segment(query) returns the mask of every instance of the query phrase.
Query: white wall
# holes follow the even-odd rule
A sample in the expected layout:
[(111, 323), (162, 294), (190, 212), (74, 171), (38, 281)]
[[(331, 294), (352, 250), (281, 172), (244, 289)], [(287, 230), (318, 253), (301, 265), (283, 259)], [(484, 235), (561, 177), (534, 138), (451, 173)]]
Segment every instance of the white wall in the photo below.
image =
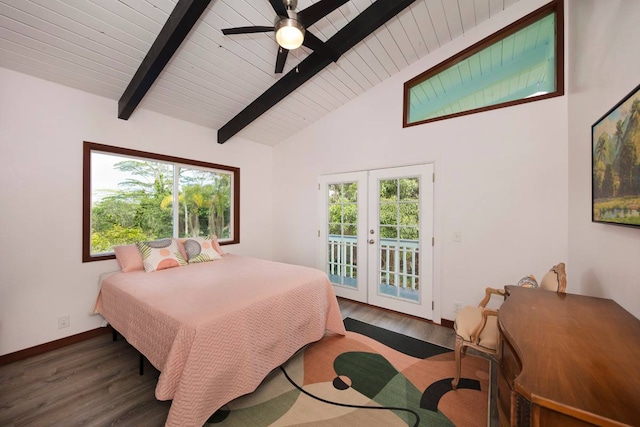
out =
[[(229, 252), (271, 258), (271, 206), (272, 148), (237, 138), (223, 145), (217, 144), (215, 131), (140, 109), (127, 121), (117, 119), (117, 102), (0, 68), (0, 233), (2, 244), (0, 256), (0, 355), (12, 352), (92, 329), (100, 325), (101, 317), (88, 315), (97, 293), (97, 278), (100, 273), (117, 269), (116, 261), (81, 263), (82, 179), (82, 140), (241, 167), (241, 244), (225, 247)], [(71, 327), (57, 330), (57, 316), (71, 314)]]
[[(435, 209), (435, 276), (436, 317), (453, 319), (453, 301), (476, 304), (485, 286), (512, 283), (527, 273), (542, 275), (551, 264), (567, 260), (570, 292), (613, 298), (636, 316), (640, 316), (640, 300), (637, 290), (640, 273), (640, 230), (590, 223), (591, 169), (591, 124), (638, 84), (637, 71), (640, 62), (634, 42), (640, 35), (634, 17), (640, 16), (640, 2), (633, 0), (569, 0), (565, 12), (568, 17), (568, 96), (405, 129), (401, 129), (402, 83), (510, 22), (542, 5), (545, 0), (523, 0), (426, 60), (419, 61), (274, 149), (237, 138), (222, 146), (215, 142), (215, 131), (139, 109), (128, 122), (116, 119), (116, 102), (0, 68), (0, 234), (3, 244), (0, 254), (0, 355), (12, 352), (98, 327), (101, 319), (87, 314), (94, 300), (99, 273), (116, 269), (115, 261), (81, 263), (82, 140), (238, 166), (242, 175), (242, 243), (226, 249), (232, 252), (316, 266), (316, 186), (318, 175), (434, 161), (437, 175)], [(71, 314), (71, 328), (57, 330), (57, 315)], [(463, 242), (452, 243), (452, 232), (462, 231)]]
[(611, 0), (606, 2), (594, 0), (569, 1), (570, 27), (569, 130), (569, 257), (571, 289), (589, 295), (612, 298), (635, 316), (640, 318), (640, 229), (595, 223), (591, 223), (591, 126), (596, 121), (640, 83), (640, 57), (638, 53), (640, 2), (633, 0)]
[[(567, 260), (567, 100), (563, 97), (402, 129), (402, 91), (404, 82), (468, 46), (543, 5), (545, 1), (522, 1), (463, 37), (407, 68), (274, 148), (274, 213), (275, 259), (315, 267), (317, 250), (317, 217), (316, 194), (318, 176), (324, 174), (433, 162), (436, 170), (435, 199), (435, 248), (434, 295), (436, 302), (435, 318), (454, 319), (453, 303), (475, 304), (482, 298), (486, 286), (500, 286), (516, 282), (525, 275), (533, 273), (539, 278), (555, 263)], [(462, 243), (452, 243), (452, 234), (457, 231), (462, 233)]]

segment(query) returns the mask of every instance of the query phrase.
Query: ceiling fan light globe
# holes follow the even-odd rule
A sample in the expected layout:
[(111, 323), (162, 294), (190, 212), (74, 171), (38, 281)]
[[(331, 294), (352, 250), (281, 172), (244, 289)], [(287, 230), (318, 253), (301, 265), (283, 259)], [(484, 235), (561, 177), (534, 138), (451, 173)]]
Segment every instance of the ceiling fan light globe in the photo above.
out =
[(301, 46), (304, 40), (304, 29), (298, 20), (291, 19), (282, 19), (275, 25), (277, 43), (282, 47), (289, 50), (297, 49)]

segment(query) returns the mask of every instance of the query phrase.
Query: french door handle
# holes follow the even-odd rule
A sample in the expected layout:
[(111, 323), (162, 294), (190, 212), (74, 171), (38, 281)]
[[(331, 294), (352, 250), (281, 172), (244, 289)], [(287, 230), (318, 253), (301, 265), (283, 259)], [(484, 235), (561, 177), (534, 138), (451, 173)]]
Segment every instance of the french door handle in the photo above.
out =
[(369, 242), (369, 244), (374, 244), (375, 243), (374, 239), (370, 239)]

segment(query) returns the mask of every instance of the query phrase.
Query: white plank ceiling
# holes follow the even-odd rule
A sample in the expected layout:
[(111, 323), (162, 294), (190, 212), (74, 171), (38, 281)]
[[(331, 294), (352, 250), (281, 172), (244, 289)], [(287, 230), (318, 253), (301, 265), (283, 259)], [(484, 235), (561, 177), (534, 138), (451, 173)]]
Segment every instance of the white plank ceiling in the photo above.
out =
[[(119, 99), (175, 6), (177, 0), (0, 0), (0, 66), (69, 86), (115, 100)], [(220, 29), (251, 25), (273, 25), (274, 12), (267, 0), (213, 0), (138, 107), (147, 109), (215, 129), (221, 127), (312, 52), (304, 47), (290, 53), (282, 75), (274, 74), (277, 46), (272, 33), (224, 36)], [(519, 0), (417, 0), (412, 5), (380, 28), (240, 132), (238, 136), (263, 144), (275, 145), (417, 60), (426, 56)], [(324, 42), (371, 4), (373, 0), (351, 0), (308, 29)], [(299, 0), (297, 9), (302, 10), (316, 1)], [(114, 117), (118, 111), (114, 103)], [(135, 120), (135, 111), (129, 120)]]

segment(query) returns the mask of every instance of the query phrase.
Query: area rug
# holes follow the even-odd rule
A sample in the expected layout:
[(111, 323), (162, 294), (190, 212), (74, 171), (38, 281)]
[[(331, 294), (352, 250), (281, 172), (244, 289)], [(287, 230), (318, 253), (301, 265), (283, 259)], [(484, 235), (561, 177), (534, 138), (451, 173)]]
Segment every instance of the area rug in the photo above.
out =
[(355, 320), (348, 317), (345, 321), (346, 337), (330, 335), (304, 348), (282, 366), (272, 372), (254, 392), (230, 402), (211, 416), (205, 425), (210, 427), (343, 426), (486, 426), (488, 417), (489, 361), (472, 355), (463, 356), (462, 377), (457, 390), (452, 390), (451, 381), (455, 373), (454, 354), (451, 350)]

